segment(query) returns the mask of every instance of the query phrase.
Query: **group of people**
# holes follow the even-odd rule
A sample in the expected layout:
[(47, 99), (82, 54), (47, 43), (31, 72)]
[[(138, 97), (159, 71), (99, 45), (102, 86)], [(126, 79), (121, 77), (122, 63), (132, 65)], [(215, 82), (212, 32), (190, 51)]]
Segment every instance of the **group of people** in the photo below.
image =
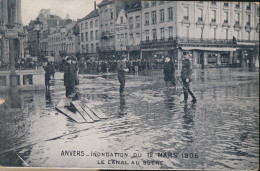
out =
[[(82, 59), (84, 60), (79, 61), (79, 73), (82, 74), (96, 73), (103, 72), (103, 73), (110, 72), (116, 72), (117, 70), (117, 65), (119, 61), (120, 60), (109, 60), (111, 61), (103, 60), (96, 61), (94, 60), (86, 60)], [(145, 59), (141, 59), (143, 60), (132, 60), (126, 61), (126, 66), (129, 70), (129, 72), (134, 72), (141, 71), (152, 68), (152, 64), (148, 61)]]
[[(184, 100), (180, 103), (187, 103), (188, 99), (188, 95), (190, 94), (192, 98), (192, 102), (195, 103), (197, 100), (190, 86), (192, 71), (192, 66), (191, 62), (189, 58), (191, 54), (187, 52), (183, 53), (182, 64), (181, 77), (181, 81), (180, 81), (183, 87)], [(168, 89), (171, 82), (173, 86), (175, 86), (174, 87), (176, 91), (176, 84), (177, 80), (175, 74), (175, 66), (173, 62), (171, 61), (169, 56), (166, 56), (164, 66), (163, 72), (164, 74), (164, 80), (166, 84), (166, 85)], [(118, 78), (120, 85), (119, 91), (120, 95), (120, 96), (124, 96), (125, 78), (125, 73), (130, 71), (128, 70), (126, 63), (126, 57), (122, 55), (122, 58), (120, 62), (119, 61), (117, 66), (118, 74)]]
[[(171, 61), (169, 56), (166, 56), (164, 60), (164, 66), (163, 70), (164, 76), (164, 80), (166, 84), (167, 90), (172, 83), (175, 92), (176, 88), (176, 84), (178, 80), (181, 83), (183, 87), (184, 101), (181, 103), (187, 103), (189, 93), (192, 98), (192, 102), (196, 102), (197, 100), (190, 86), (192, 71), (192, 66), (191, 62), (189, 58), (191, 53), (187, 53), (183, 53), (182, 64), (181, 76), (181, 80), (177, 79), (175, 72), (175, 66), (173, 61)], [(79, 83), (78, 75), (81, 66), (77, 62), (77, 58), (73, 56), (67, 56), (64, 60), (62, 66), (64, 73), (64, 85), (66, 88), (66, 98), (76, 93), (77, 89), (76, 87)], [(113, 66), (114, 64), (118, 74), (118, 78), (120, 85), (119, 92), (120, 96), (125, 96), (124, 92), (125, 82), (126, 82), (125, 77), (125, 73), (132, 71), (129, 68), (129, 63), (126, 58), (123, 54), (120, 61), (114, 61)], [(46, 90), (50, 88), (49, 83), (50, 77), (53, 73), (53, 66), (48, 62), (44, 64), (45, 74), (45, 82)], [(108, 68), (103, 66), (104, 68), (106, 69)], [(136, 71), (139, 68), (135, 68)], [(108, 62), (104, 62), (103, 65), (106, 63)], [(101, 69), (102, 71), (102, 64)], [(134, 70), (134, 65), (133, 68)]]

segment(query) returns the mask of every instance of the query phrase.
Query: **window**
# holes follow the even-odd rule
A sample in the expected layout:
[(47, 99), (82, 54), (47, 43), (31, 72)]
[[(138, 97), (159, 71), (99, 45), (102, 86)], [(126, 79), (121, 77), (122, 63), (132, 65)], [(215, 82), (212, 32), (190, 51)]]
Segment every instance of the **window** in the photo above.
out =
[(212, 10), (212, 17), (211, 21), (214, 22), (216, 22), (216, 10)]
[(173, 19), (173, 8), (171, 7), (169, 8), (168, 9), (168, 21), (172, 21)]
[(133, 28), (133, 17), (129, 17), (129, 27), (131, 31)]
[(238, 24), (240, 23), (240, 14), (238, 13), (236, 13), (236, 19), (235, 23)]
[(216, 1), (211, 1), (211, 5), (216, 5)]
[(113, 19), (113, 12), (111, 12), (110, 15), (110, 19)]
[(189, 19), (189, 11), (188, 7), (184, 7), (183, 13), (184, 15), (184, 19), (187, 20)]
[(105, 31), (108, 31), (108, 24), (105, 24)]
[(91, 31), (90, 38), (91, 36), (91, 41), (93, 41), (93, 31)]
[(250, 40), (250, 32), (248, 32), (248, 40)]
[(161, 9), (160, 12), (160, 22), (164, 22), (164, 9)]
[(161, 39), (162, 39), (166, 38), (164, 36), (164, 28), (160, 28)]
[(91, 44), (91, 51), (93, 54), (94, 50), (94, 44)]
[(249, 13), (247, 16), (247, 23), (245, 24), (250, 25), (251, 15)]
[(238, 37), (236, 37), (238, 41), (240, 38), (240, 33), (238, 29), (236, 32), (236, 35)]
[(145, 1), (144, 3), (144, 7), (147, 8), (149, 8), (149, 2)]
[(85, 36), (86, 41), (88, 41), (88, 31), (87, 33), (86, 31)]
[(228, 12), (225, 12), (225, 16), (224, 23), (228, 23)]
[(185, 37), (188, 38), (189, 36), (189, 27), (188, 26), (184, 27), (185, 29), (185, 33), (186, 33)]
[(96, 49), (99, 48), (99, 43), (96, 43)]
[(85, 53), (85, 48), (83, 44), (82, 47), (81, 52), (84, 53)]
[(98, 40), (98, 30), (96, 30), (95, 33), (95, 39)]
[(81, 25), (81, 31), (83, 28), (83, 22)]
[(203, 27), (201, 27), (200, 30), (200, 38), (203, 38)]
[(218, 29), (214, 28), (214, 41), (216, 38), (216, 30)]
[(226, 40), (228, 40), (228, 29), (225, 29), (226, 35)]
[(136, 33), (136, 38), (140, 38), (140, 33)]
[(156, 6), (156, 1), (152, 1), (151, 6)]
[(151, 15), (152, 13), (152, 24), (156, 24), (156, 11), (152, 11)]
[(114, 28), (113, 23), (110, 23), (110, 31), (113, 32)]
[(101, 28), (101, 32), (103, 32), (103, 25), (101, 25), (100, 30)]
[(171, 38), (173, 37), (173, 27), (171, 25), (169, 28), (168, 26), (169, 38)]
[(120, 19), (120, 23), (123, 24), (123, 17), (121, 15)]
[(140, 28), (140, 16), (136, 16), (136, 28)]
[(240, 8), (240, 2), (236, 2), (238, 3), (234, 6), (237, 8)]
[(85, 34), (81, 33), (81, 40), (83, 43), (84, 39), (84, 35)]
[(156, 29), (154, 29), (152, 30), (153, 36), (153, 40), (156, 40), (157, 38), (157, 34)]
[(89, 52), (89, 48), (87, 43), (86, 48), (85, 52), (86, 51), (87, 54)]
[(149, 30), (145, 30), (146, 40), (147, 41), (149, 41)]
[(247, 10), (251, 10), (251, 6), (250, 2), (249, 2), (246, 8)]
[(198, 21), (203, 21), (203, 9), (199, 9), (199, 14)]
[(228, 7), (230, 5), (228, 3), (224, 3), (224, 7)]
[(85, 25), (85, 29), (88, 29), (88, 22), (86, 22)]
[(164, 1), (159, 1), (159, 5), (164, 4)]
[(98, 20), (95, 20), (95, 27), (98, 27)]
[(145, 25), (149, 25), (149, 13), (147, 13), (149, 12), (145, 13)]
[(132, 32), (129, 36), (131, 41), (133, 41), (133, 35)]
[(93, 28), (93, 21), (90, 21), (90, 28)]

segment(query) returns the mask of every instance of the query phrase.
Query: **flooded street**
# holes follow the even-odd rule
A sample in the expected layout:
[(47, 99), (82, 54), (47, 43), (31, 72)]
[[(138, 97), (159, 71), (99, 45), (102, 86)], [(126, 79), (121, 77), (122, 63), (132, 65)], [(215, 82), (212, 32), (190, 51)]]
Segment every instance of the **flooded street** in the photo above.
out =
[(151, 70), (136, 74), (126, 74), (125, 97), (119, 97), (119, 84), (116, 73), (112, 73), (92, 75), (80, 75), (80, 82), (79, 89), (82, 95), (82, 99), (86, 99), (92, 108), (100, 110), (107, 115), (108, 119), (93, 123), (77, 123), (55, 110), (56, 105), (60, 99), (65, 97), (65, 90), (62, 73), (56, 73), (55, 80), (51, 80), (51, 92), (21, 92), (12, 97), (5, 93), (1, 93), (0, 98), (5, 100), (5, 103), (0, 105), (1, 130), (0, 135), (0, 165), (7, 166), (25, 166), (18, 155), (29, 165), (35, 167), (117, 168), (164, 169), (254, 169), (258, 168), (259, 150), (259, 73), (243, 71), (236, 69), (207, 69), (194, 71), (193, 78), (191, 85), (198, 100), (197, 104), (179, 104), (183, 99), (182, 89), (179, 83), (177, 93), (173, 93), (172, 89), (167, 90), (163, 78), (162, 70)]

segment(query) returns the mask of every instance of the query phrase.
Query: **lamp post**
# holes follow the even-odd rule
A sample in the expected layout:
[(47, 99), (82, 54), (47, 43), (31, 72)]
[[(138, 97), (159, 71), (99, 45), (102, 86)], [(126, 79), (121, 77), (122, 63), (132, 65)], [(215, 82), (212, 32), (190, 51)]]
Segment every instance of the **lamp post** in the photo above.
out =
[(43, 28), (42, 23), (39, 19), (38, 17), (36, 21), (34, 21), (33, 25), (33, 29), (36, 33), (37, 39), (37, 69), (38, 71), (38, 67), (41, 66), (40, 51), (41, 51), (40, 48), (40, 32), (42, 29)]

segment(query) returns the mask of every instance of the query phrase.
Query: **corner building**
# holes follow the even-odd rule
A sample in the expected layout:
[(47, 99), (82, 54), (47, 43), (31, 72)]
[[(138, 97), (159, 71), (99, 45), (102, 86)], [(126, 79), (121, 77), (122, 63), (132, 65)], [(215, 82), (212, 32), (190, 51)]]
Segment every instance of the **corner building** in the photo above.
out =
[(152, 61), (156, 58), (161, 58), (166, 55), (170, 55), (174, 61), (178, 64), (178, 68), (181, 68), (181, 58), (184, 51), (192, 53), (193, 63), (195, 68), (213, 67), (220, 66), (247, 67), (254, 64), (254, 62), (259, 60), (259, 4), (252, 2), (227, 2), (205, 1), (142, 1), (142, 31), (141, 54), (141, 58), (148, 58)]

